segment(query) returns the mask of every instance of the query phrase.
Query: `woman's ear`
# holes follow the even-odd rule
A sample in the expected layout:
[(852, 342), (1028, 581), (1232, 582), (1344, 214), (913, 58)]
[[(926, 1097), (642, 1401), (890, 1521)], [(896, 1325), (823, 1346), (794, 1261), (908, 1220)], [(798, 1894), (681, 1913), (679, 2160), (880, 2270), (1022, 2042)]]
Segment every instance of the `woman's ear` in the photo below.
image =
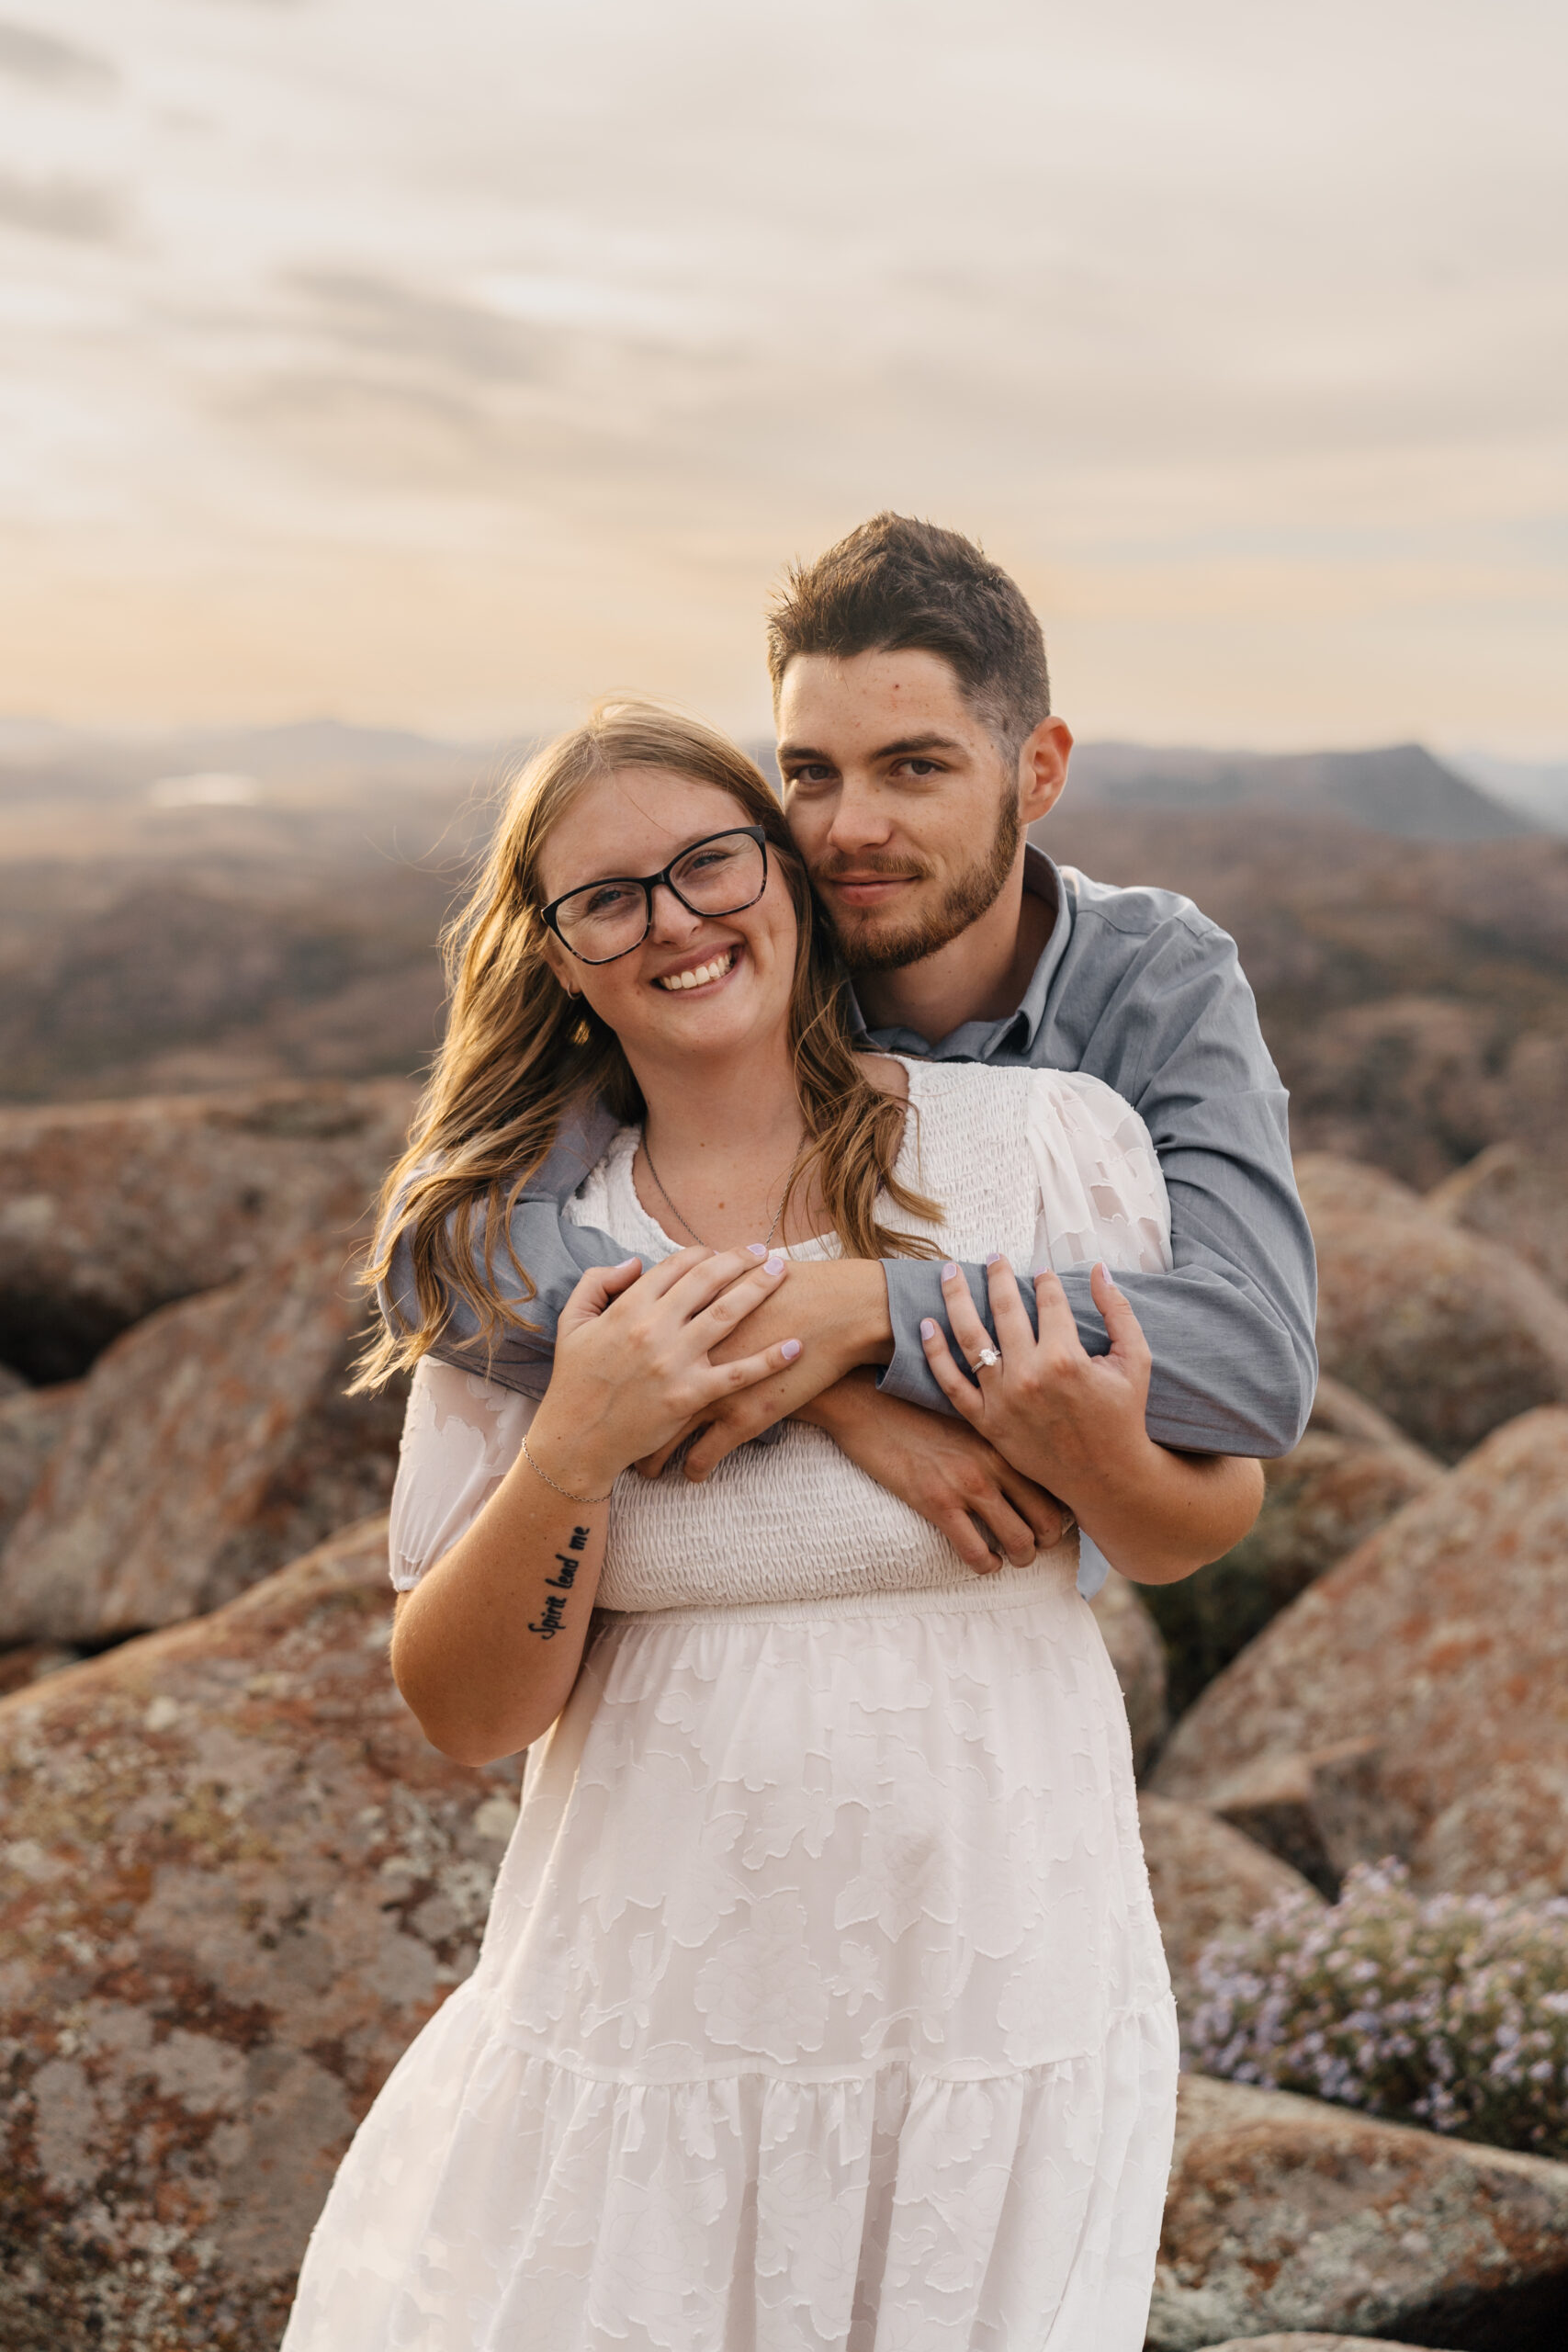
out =
[(544, 944), (544, 958), (548, 967), (569, 999), (577, 997), (580, 991), (570, 976), (570, 958), (552, 933), (547, 933)]

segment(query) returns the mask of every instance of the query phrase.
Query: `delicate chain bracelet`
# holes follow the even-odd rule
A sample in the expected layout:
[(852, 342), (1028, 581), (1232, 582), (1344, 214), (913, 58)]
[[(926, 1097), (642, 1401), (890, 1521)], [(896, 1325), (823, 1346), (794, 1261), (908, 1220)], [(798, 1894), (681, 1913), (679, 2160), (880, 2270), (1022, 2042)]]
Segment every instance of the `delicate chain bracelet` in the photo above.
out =
[(610, 1490), (600, 1496), (581, 1496), (563, 1487), (540, 1466), (528, 1447), (525, 1437), (522, 1440), (522, 1453), (538, 1478), (565, 1498), (580, 1504), (594, 1504), (609, 1498)]

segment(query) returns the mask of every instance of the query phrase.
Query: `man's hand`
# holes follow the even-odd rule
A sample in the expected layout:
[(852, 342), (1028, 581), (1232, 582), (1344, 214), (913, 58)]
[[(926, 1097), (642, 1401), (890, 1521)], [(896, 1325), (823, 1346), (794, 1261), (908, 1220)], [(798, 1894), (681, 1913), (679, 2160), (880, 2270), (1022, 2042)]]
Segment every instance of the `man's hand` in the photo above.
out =
[(893, 1345), (886, 1282), (880, 1264), (871, 1261), (809, 1261), (791, 1263), (784, 1288), (790, 1295), (786, 1313), (780, 1299), (768, 1299), (710, 1353), (714, 1365), (754, 1354), (794, 1336), (803, 1342), (800, 1356), (785, 1370), (719, 1402), (694, 1419), (668, 1443), (636, 1464), (646, 1476), (658, 1476), (676, 1450), (694, 1431), (699, 1432), (682, 1465), (684, 1475), (696, 1482), (705, 1478), (728, 1453), (778, 1421), (795, 1415), (854, 1368), (887, 1362)]
[(837, 1383), (795, 1417), (827, 1431), (850, 1459), (945, 1535), (971, 1568), (982, 1574), (1000, 1566), (1002, 1557), (1018, 1566), (1059, 1543), (1073, 1522), (1061, 1503), (1008, 1464), (991, 1444), (961, 1421), (877, 1393), (873, 1374), (860, 1371)]

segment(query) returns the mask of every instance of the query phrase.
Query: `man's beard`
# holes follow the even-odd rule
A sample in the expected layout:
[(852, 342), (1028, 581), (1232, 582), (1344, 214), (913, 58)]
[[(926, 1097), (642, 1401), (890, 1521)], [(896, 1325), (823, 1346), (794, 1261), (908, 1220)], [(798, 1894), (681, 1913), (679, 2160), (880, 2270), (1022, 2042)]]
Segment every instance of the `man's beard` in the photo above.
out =
[[(1021, 831), (1016, 797), (1010, 793), (1002, 795), (995, 834), (988, 852), (953, 880), (939, 904), (905, 927), (877, 928), (874, 917), (852, 924), (840, 918), (835, 926), (841, 953), (852, 973), (900, 970), (937, 952), (965, 931), (996, 902), (1016, 858)], [(921, 876), (926, 869), (907, 861), (863, 854), (843, 863), (853, 872)], [(821, 878), (832, 878), (829, 865)]]

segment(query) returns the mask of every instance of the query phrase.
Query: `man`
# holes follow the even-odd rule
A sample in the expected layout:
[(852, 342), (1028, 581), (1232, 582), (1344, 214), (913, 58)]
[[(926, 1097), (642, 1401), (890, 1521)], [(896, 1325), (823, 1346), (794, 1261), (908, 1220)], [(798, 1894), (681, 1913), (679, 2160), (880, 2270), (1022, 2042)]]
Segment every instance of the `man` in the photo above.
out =
[[(1268, 1456), (1290, 1451), (1304, 1424), (1315, 1386), (1314, 1258), (1289, 1159), (1285, 1094), (1265, 1047), (1233, 943), (1184, 899), (1160, 890), (1105, 887), (1054, 864), (1025, 839), (1063, 792), (1073, 738), (1051, 707), (1040, 624), (1014, 582), (959, 534), (885, 513), (787, 578), (769, 617), (769, 650), (786, 814), (792, 832), (842, 944), (868, 1044), (897, 1054), (1087, 1070), (1132, 1102), (1152, 1132), (1171, 1200), (1174, 1272), (1121, 1275), (1155, 1359), (1146, 1419), (1152, 1437), (1174, 1448)], [(727, 1404), (687, 1452), (686, 1476), (705, 1476), (726, 1453), (793, 1413), (824, 1427), (854, 1459), (947, 1532), (975, 1566), (995, 1548), (1023, 1557), (1033, 1545), (1017, 1515), (1017, 1482), (948, 1408), (925, 1363), (919, 1326), (944, 1314), (938, 1266), (907, 1261), (804, 1263), (730, 1344), (739, 1353), (795, 1333), (807, 1344), (789, 1372)], [(513, 1244), (537, 1286), (528, 1332), (513, 1330), (487, 1369), (506, 1385), (542, 1394), (559, 1307), (585, 1266), (620, 1258), (610, 1238), (560, 1222), (559, 1208), (604, 1148), (610, 1123), (591, 1118), (559, 1143), (518, 1204)], [(1086, 1273), (1063, 1276), (1085, 1346), (1107, 1344)], [(459, 1322), (438, 1352), (462, 1363), (470, 1335)], [(982, 1314), (989, 1316), (983, 1267), (963, 1269)], [(1054, 1533), (1031, 1505), (1033, 1536)]]

